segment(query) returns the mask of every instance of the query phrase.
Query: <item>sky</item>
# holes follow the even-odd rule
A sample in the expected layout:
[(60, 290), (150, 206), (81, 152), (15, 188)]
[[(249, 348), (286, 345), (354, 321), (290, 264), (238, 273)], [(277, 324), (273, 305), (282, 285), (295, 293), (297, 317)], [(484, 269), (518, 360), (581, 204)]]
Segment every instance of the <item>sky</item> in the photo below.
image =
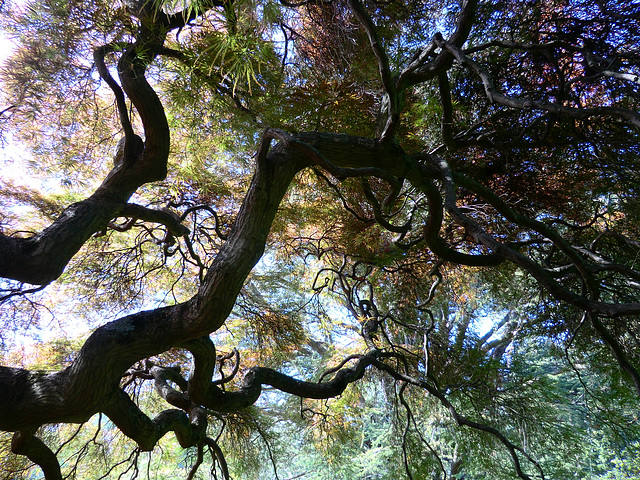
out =
[[(0, 145), (0, 176), (4, 178), (8, 178), (17, 184), (28, 185), (33, 186), (33, 181), (24, 171), (19, 164), (25, 160), (22, 149), (16, 146), (9, 134), (5, 139), (7, 143)], [(15, 46), (12, 41), (4, 31), (0, 29), (0, 66), (11, 56)], [(0, 112), (10, 105), (0, 96)], [(2, 84), (2, 79), (0, 76), (0, 92), (4, 91)]]
[[(37, 189), (42, 187), (41, 182), (30, 175), (24, 164), (29, 158), (25, 151), (11, 136), (5, 134), (4, 141), (0, 146), (0, 178), (11, 181), (15, 185), (22, 185)], [(14, 43), (4, 31), (0, 29), (0, 66), (11, 56), (15, 47)], [(22, 335), (16, 332), (14, 340), (16, 348), (22, 349), (26, 357), (32, 349), (28, 347), (34, 343), (34, 338), (29, 335)], [(45, 318), (43, 323), (46, 327), (40, 332), (45, 339), (61, 334), (51, 318)], [(0, 75), (0, 112), (10, 105), (2, 96), (4, 89), (2, 85), (2, 78)], [(23, 208), (28, 210), (32, 207), (25, 206), (12, 206), (12, 211)], [(85, 328), (79, 333), (84, 333)]]
[[(29, 175), (28, 170), (24, 164), (30, 159), (23, 148), (21, 148), (9, 135), (5, 137), (6, 143), (0, 145), (0, 178), (10, 180), (16, 185), (22, 185), (37, 189), (42, 189), (42, 185), (39, 180)], [(4, 63), (11, 55), (15, 47), (14, 43), (4, 31), (0, 30), (0, 65)], [(480, 326), (481, 334), (489, 330), (492, 321), (483, 321)], [(0, 112), (10, 105), (0, 95)], [(338, 311), (334, 312), (336, 316), (345, 316), (346, 312)], [(52, 328), (50, 332), (55, 335), (59, 333), (58, 329)], [(84, 333), (86, 327), (78, 329), (75, 333)], [(2, 87), (2, 79), (0, 76), (0, 93), (5, 90)], [(30, 338), (25, 338), (25, 344), (31, 343)]]

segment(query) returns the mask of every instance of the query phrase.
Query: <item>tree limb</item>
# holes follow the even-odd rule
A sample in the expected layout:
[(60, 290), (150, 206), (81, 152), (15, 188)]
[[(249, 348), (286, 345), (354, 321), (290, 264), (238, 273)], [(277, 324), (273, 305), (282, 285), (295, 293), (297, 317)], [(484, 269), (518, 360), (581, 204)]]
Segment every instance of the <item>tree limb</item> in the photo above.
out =
[(640, 114), (628, 109), (610, 106), (585, 108), (573, 107), (530, 99), (522, 98), (514, 98), (504, 94), (499, 91), (487, 70), (464, 54), (460, 48), (445, 40), (438, 34), (435, 38), (436, 43), (453, 55), (458, 62), (470, 68), (482, 81), (487, 98), (489, 102), (521, 110), (537, 109), (552, 113), (565, 115), (573, 118), (580, 119), (598, 116), (610, 116), (624, 119), (636, 126), (640, 126)]
[(39, 466), (43, 471), (45, 480), (62, 480), (62, 476), (59, 462), (55, 454), (42, 440), (35, 436), (33, 432), (19, 431), (13, 434), (11, 445), (11, 449), (13, 453), (27, 456), (33, 462)]
[(382, 113), (387, 116), (384, 120), (385, 124), (379, 138), (382, 143), (390, 142), (392, 140), (397, 124), (399, 120), (401, 107), (399, 99), (399, 94), (389, 66), (389, 61), (376, 27), (359, 0), (349, 0), (348, 3), (351, 10), (363, 26), (369, 39), (370, 45), (376, 57), (381, 80), (388, 99), (388, 111)]

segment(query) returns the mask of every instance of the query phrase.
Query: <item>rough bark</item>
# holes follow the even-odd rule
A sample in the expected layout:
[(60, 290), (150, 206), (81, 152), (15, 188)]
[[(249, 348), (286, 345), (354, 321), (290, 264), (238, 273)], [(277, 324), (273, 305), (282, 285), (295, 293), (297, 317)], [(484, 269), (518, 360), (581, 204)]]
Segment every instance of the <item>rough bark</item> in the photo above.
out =
[[(155, 91), (149, 84), (145, 76), (146, 69), (153, 61), (165, 38), (167, 30), (160, 25), (143, 25), (137, 39), (123, 53), (118, 64), (118, 69), (122, 90), (107, 72), (105, 79), (119, 99), (118, 106), (125, 133), (134, 136), (124, 104), (124, 93), (130, 99), (140, 118), (144, 129), (145, 144), (142, 153), (114, 167), (97, 190), (86, 200), (73, 204), (63, 211), (59, 218), (39, 234), (26, 238), (6, 236), (0, 232), (0, 277), (40, 285), (47, 284), (59, 277), (69, 261), (92, 235), (104, 229), (113, 218), (117, 217), (133, 193), (141, 186), (147, 183), (164, 179), (166, 175), (170, 141), (170, 133), (163, 106)], [(109, 49), (104, 47), (96, 50), (96, 57), (104, 56)], [(103, 75), (106, 67), (99, 70)], [(127, 148), (131, 142), (127, 141)]]
[[(224, 323), (249, 272), (261, 257), (271, 225), (283, 197), (295, 174), (311, 161), (295, 147), (279, 144), (269, 151), (264, 160), (257, 165), (256, 172), (229, 237), (212, 263), (199, 291), (192, 299), (179, 305), (133, 314), (114, 321), (96, 330), (85, 343), (72, 365), (59, 373), (41, 374), (0, 366), (0, 389), (11, 393), (0, 398), (0, 430), (13, 431), (35, 428), (45, 423), (80, 422), (100, 411), (102, 407), (118, 389), (120, 379), (130, 366), (138, 361), (199, 338), (216, 330)], [(302, 134), (299, 140), (311, 145), (342, 169), (363, 166), (388, 167), (392, 170), (397, 167), (398, 151), (387, 152), (378, 148), (376, 142), (362, 138), (323, 134)]]
[[(257, 165), (256, 172), (229, 237), (212, 263), (199, 291), (192, 299), (179, 305), (133, 314), (114, 321), (96, 330), (85, 343), (73, 364), (61, 372), (41, 374), (2, 367), (0, 371), (0, 388), (9, 394), (0, 398), (0, 428), (9, 432), (35, 428), (45, 423), (80, 422), (100, 411), (102, 407), (118, 390), (118, 382), (128, 368), (137, 361), (205, 336), (221, 327), (229, 314), (245, 279), (262, 254), (270, 228), (281, 200), (295, 174), (305, 166), (324, 161), (343, 175), (358, 174), (362, 168), (372, 168), (395, 174), (402, 174), (419, 186), (432, 179), (435, 173), (433, 169), (396, 149), (381, 148), (374, 140), (338, 135), (305, 133), (290, 138), (288, 144), (281, 143), (272, 148)], [(589, 300), (551, 285), (550, 291), (579, 306), (591, 306), (594, 310), (635, 311), (640, 309), (638, 304), (609, 305)], [(535, 275), (541, 275), (542, 268), (530, 260), (520, 261), (503, 251), (506, 247), (494, 240), (485, 242)], [(442, 258), (459, 261), (462, 253), (441, 250)], [(439, 203), (431, 215), (441, 216), (444, 202), (434, 194), (434, 203)], [(303, 149), (312, 147), (316, 155), (311, 157)], [(208, 401), (208, 408), (216, 409), (215, 402)], [(437, 238), (438, 227), (432, 235)]]
[[(548, 225), (517, 213), (498, 196), (474, 180), (452, 171), (441, 157), (421, 152), (409, 155), (391, 141), (401, 110), (399, 97), (408, 86), (438, 77), (444, 105), (443, 135), (449, 149), (457, 146), (449, 127), (452, 115), (446, 71), (455, 60), (469, 69), (482, 80), (488, 100), (518, 110), (536, 109), (576, 118), (611, 115), (638, 125), (637, 113), (610, 109), (577, 109), (510, 98), (497, 92), (487, 71), (472, 60), (461, 49), (471, 30), (477, 1), (465, 1), (457, 27), (447, 42), (439, 35), (396, 77), (392, 77), (386, 56), (373, 24), (358, 0), (348, 2), (364, 26), (377, 60), (384, 89), (392, 104), (382, 137), (375, 139), (319, 132), (290, 133), (267, 128), (258, 152), (255, 173), (232, 228), (209, 267), (196, 295), (182, 304), (128, 315), (100, 327), (88, 338), (70, 367), (50, 374), (0, 366), (0, 430), (15, 432), (12, 449), (39, 464), (48, 478), (60, 478), (56, 457), (33, 433), (43, 424), (83, 422), (100, 411), (106, 414), (121, 431), (136, 441), (142, 450), (149, 450), (170, 430), (185, 448), (206, 442), (204, 408), (216, 411), (233, 411), (251, 405), (259, 398), (263, 384), (302, 397), (319, 399), (339, 396), (349, 384), (361, 378), (366, 368), (373, 366), (398, 381), (420, 387), (438, 399), (457, 423), (492, 434), (507, 446), (520, 478), (529, 478), (521, 469), (518, 455), (523, 453), (496, 429), (469, 420), (458, 413), (442, 392), (433, 385), (400, 372), (383, 362), (390, 357), (375, 351), (356, 358), (356, 366), (340, 368), (330, 381), (306, 382), (260, 366), (249, 370), (237, 391), (225, 391), (212, 381), (215, 365), (215, 349), (208, 336), (224, 324), (249, 273), (261, 257), (280, 204), (296, 174), (308, 166), (320, 167), (338, 179), (372, 175), (395, 185), (405, 179), (426, 196), (428, 214), (421, 239), (440, 260), (472, 266), (491, 266), (510, 260), (534, 277), (551, 295), (590, 314), (595, 327), (640, 390), (640, 376), (626, 358), (622, 348), (597, 317), (640, 314), (640, 303), (609, 303), (599, 300), (596, 274), (608, 265), (588, 251), (570, 244)], [(30, 239), (0, 235), (0, 277), (36, 284), (47, 284), (59, 276), (71, 258), (91, 236), (107, 227), (119, 214), (164, 223), (174, 236), (187, 232), (175, 216), (127, 203), (139, 186), (165, 178), (170, 141), (169, 128), (161, 102), (145, 78), (145, 72), (153, 58), (162, 51), (167, 30), (183, 26), (192, 16), (150, 15), (144, 9), (134, 13), (141, 25), (137, 39), (123, 50), (118, 65), (120, 85), (112, 79), (103, 59), (110, 46), (95, 51), (100, 74), (114, 92), (125, 136), (123, 157), (92, 196), (67, 208), (53, 224)], [(568, 265), (579, 274), (586, 288), (578, 293), (561, 284), (544, 265), (498, 239), (466, 215), (457, 205), (456, 188), (462, 186), (475, 194), (502, 216), (501, 221), (517, 225), (544, 238), (565, 255)], [(172, 407), (150, 420), (120, 388), (121, 379), (137, 361), (177, 347), (191, 351), (195, 362), (188, 379), (170, 377), (171, 372), (153, 367), (143, 373), (154, 379), (157, 391)], [(473, 252), (457, 250), (443, 239), (442, 228), (446, 214), (473, 238), (478, 248)], [(141, 154), (135, 147), (136, 137), (124, 104), (125, 95), (129, 98), (143, 123), (145, 142)], [(379, 224), (399, 233), (407, 230), (385, 222), (375, 196), (369, 192)], [(179, 391), (169, 386), (168, 379), (181, 386)], [(210, 2), (210, 7), (223, 6), (225, 2)]]

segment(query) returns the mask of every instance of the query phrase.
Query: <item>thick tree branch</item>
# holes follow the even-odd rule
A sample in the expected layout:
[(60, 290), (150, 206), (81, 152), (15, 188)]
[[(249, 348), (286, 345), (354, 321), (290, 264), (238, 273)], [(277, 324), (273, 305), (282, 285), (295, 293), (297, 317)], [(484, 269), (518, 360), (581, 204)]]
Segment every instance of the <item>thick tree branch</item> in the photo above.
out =
[(114, 201), (106, 196), (106, 190), (101, 190), (84, 201), (70, 205), (52, 224), (41, 232), (31, 237), (10, 237), (0, 233), (0, 276), (37, 285), (44, 285), (56, 279), (63, 271), (69, 261), (93, 234), (104, 229), (109, 222), (118, 215), (124, 202)]
[[(61, 274), (68, 262), (94, 233), (102, 231), (113, 218), (117, 217), (130, 197), (141, 185), (165, 178), (169, 151), (169, 129), (163, 107), (155, 92), (144, 77), (146, 69), (164, 40), (164, 35), (147, 32), (136, 43), (128, 47), (118, 62), (118, 70), (122, 86), (122, 90), (111, 77), (104, 63), (104, 53), (110, 48), (97, 49), (95, 57), (98, 69), (114, 92), (125, 132), (125, 157), (130, 159), (114, 168), (93, 195), (85, 200), (71, 205), (48, 227), (40, 233), (28, 238), (10, 237), (0, 233), (0, 276), (28, 283), (42, 285), (55, 280)], [(144, 151), (138, 156), (141, 140), (133, 134), (122, 95), (123, 90), (132, 102), (141, 118), (145, 135)]]
[(35, 436), (32, 432), (18, 431), (13, 436), (11, 444), (12, 453), (28, 456), (26, 457), (39, 466), (43, 471), (45, 480), (62, 480), (62, 476), (60, 466), (57, 458), (55, 454), (42, 440)]
[(181, 224), (181, 219), (178, 215), (167, 209), (158, 210), (131, 203), (126, 203), (120, 212), (118, 216), (127, 217), (134, 219), (138, 219), (149, 222), (161, 224), (165, 226), (170, 234), (179, 237), (190, 233), (189, 229), (185, 226)]
[(215, 347), (208, 335), (186, 342), (184, 348), (190, 351), (193, 357), (192, 369), (189, 376), (188, 391), (189, 396), (195, 403), (202, 404), (202, 399), (206, 394), (214, 374), (216, 362), (216, 352)]
[(103, 407), (103, 411), (122, 432), (137, 443), (142, 451), (151, 451), (160, 439), (170, 431), (174, 432), (179, 443), (184, 448), (192, 447), (203, 441), (207, 425), (206, 414), (203, 409), (195, 406), (190, 410), (188, 416), (183, 410), (177, 409), (164, 410), (152, 419), (142, 412), (127, 394), (119, 390), (112, 394), (110, 399)]
[(447, 246), (445, 241), (439, 236), (443, 221), (444, 204), (440, 193), (434, 183), (429, 179), (422, 179), (418, 184), (420, 189), (424, 192), (427, 197), (429, 204), (429, 215), (424, 227), (424, 234), (426, 241), (433, 253), (444, 260), (459, 264), (471, 266), (494, 266), (500, 264), (504, 259), (500, 256), (496, 254), (470, 254), (459, 252)]

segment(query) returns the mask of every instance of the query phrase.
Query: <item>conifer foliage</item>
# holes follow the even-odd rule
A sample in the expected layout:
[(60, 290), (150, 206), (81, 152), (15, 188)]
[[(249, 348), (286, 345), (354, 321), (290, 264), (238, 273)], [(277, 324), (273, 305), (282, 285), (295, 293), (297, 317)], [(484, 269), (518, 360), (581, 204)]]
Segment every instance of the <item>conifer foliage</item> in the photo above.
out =
[[(8, 159), (0, 181), (0, 341), (0, 454), (4, 478), (177, 478), (557, 478), (638, 478), (640, 439), (637, 416), (640, 387), (640, 5), (636, 1), (582, 0), (521, 1), (503, 0), (122, 0), (8, 0), (0, 3), (0, 27), (17, 45), (1, 71), (0, 137)], [(20, 354), (19, 342), (44, 330), (47, 338)], [(10, 169), (32, 179), (27, 185), (7, 173)]]

